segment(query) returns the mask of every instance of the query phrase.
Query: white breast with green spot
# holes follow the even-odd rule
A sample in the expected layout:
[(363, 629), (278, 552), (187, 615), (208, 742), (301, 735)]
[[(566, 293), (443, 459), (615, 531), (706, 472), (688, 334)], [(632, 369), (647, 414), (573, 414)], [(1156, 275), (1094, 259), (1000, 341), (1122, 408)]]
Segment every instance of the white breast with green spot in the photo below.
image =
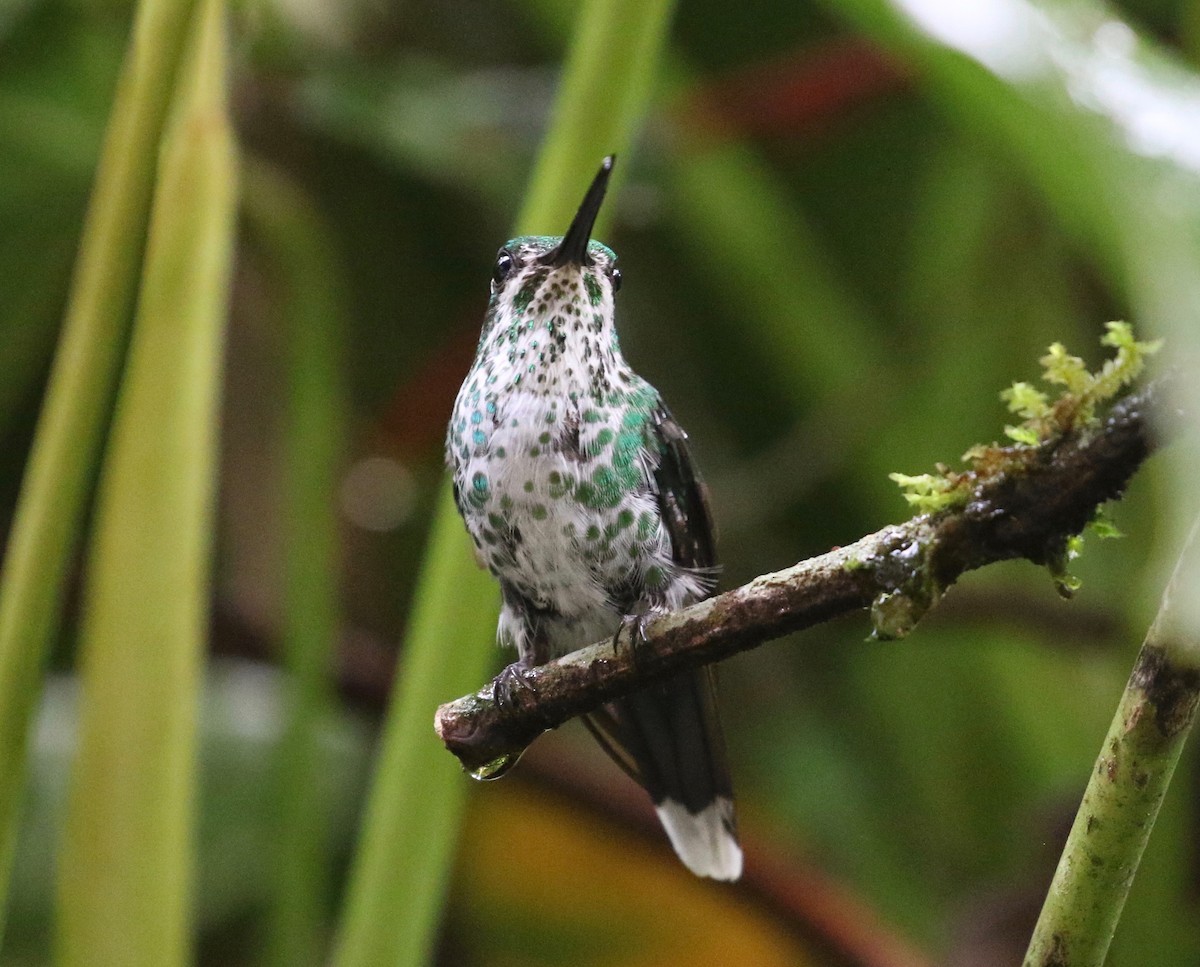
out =
[[(701, 593), (704, 579), (675, 567), (651, 482), (660, 457), (650, 421), (658, 400), (657, 391), (630, 370), (619, 351), (612, 325), (611, 293), (586, 288), (586, 277), (568, 269), (543, 273), (533, 297), (510, 307), (497, 307), (476, 362), (457, 398), (447, 444), (463, 514), (481, 562), (538, 610), (553, 653), (565, 651), (612, 632), (626, 610), (649, 603), (675, 608)], [(524, 652), (527, 616), (506, 613), (499, 632)]]

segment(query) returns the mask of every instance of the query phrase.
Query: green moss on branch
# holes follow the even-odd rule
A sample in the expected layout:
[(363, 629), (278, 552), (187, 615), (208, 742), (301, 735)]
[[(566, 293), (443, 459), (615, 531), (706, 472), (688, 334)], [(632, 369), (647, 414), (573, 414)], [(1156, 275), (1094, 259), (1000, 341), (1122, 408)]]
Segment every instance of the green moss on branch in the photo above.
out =
[(979, 480), (992, 476), (1021, 472), (1041, 446), (1067, 434), (1092, 429), (1098, 425), (1097, 408), (1111, 402), (1143, 372), (1146, 358), (1161, 349), (1162, 341), (1137, 342), (1130, 324), (1123, 322), (1109, 322), (1100, 345), (1114, 349), (1114, 354), (1096, 372), (1090, 372), (1081, 358), (1069, 354), (1061, 342), (1053, 344), (1041, 361), (1044, 381), (1064, 388), (1053, 402), (1047, 393), (1025, 382), (1017, 382), (999, 394), (1011, 412), (1023, 418), (1021, 424), (1005, 426), (1004, 433), (1014, 442), (1009, 445), (975, 445), (961, 457), (971, 468), (958, 473), (939, 463), (936, 474), (909, 475), (895, 472), (889, 475), (901, 488), (906, 501), (921, 513), (934, 513), (965, 505)]

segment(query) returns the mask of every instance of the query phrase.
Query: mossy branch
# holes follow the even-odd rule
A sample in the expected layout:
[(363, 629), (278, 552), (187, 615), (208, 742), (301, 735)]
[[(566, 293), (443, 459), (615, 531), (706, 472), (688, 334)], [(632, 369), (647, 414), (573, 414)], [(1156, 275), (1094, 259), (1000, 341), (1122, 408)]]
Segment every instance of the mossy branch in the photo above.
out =
[(645, 624), (646, 643), (614, 649), (611, 641), (602, 641), (551, 662), (519, 673), (526, 688), (508, 688), (512, 701), (497, 703), (495, 680), (474, 694), (442, 706), (436, 716), (436, 732), (464, 766), (481, 776), (500, 772), (541, 733), (614, 699), (689, 668), (723, 659), (788, 633), (807, 628), (843, 614), (869, 608), (877, 637), (903, 637), (961, 574), (1000, 560), (1023, 558), (1048, 567), (1059, 580), (1063, 576), (1069, 540), (1095, 518), (1098, 507), (1118, 495), (1156, 445), (1150, 417), (1165, 395), (1163, 380), (1116, 402), (1103, 419), (1086, 420), (1037, 444), (989, 448), (986, 464), (956, 476), (954, 487), (965, 498), (936, 513), (922, 515), (776, 573), (762, 575), (744, 586), (676, 612), (655, 617)]

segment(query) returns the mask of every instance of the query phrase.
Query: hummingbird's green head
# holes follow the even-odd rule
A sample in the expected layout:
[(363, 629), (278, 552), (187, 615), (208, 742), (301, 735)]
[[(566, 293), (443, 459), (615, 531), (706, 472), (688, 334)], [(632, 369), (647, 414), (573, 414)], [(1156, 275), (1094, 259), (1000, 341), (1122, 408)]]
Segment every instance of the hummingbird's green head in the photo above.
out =
[(605, 245), (589, 238), (602, 204), (615, 157), (608, 155), (604, 160), (565, 236), (523, 236), (510, 240), (498, 252), (491, 284), (491, 309), (510, 307), (523, 314), (536, 300), (547, 309), (582, 286), (588, 304), (595, 308), (607, 301), (610, 306), (612, 295), (620, 288), (620, 274), (615, 253)]
[(565, 397), (605, 396), (617, 381), (625, 379), (628, 368), (621, 357), (614, 322), (614, 296), (621, 283), (613, 250), (589, 238), (603, 199), (614, 158), (605, 158), (565, 236), (522, 236), (509, 241), (499, 251), (491, 285), (491, 298), (477, 350), (475, 369), (482, 372), (483, 384), (507, 391), (518, 389)]

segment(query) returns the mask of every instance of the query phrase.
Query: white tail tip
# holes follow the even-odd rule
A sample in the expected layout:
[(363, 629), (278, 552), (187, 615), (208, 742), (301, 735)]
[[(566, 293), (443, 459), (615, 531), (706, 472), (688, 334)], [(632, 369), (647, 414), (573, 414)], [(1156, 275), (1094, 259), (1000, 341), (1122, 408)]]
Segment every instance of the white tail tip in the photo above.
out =
[(743, 870), (743, 854), (730, 828), (733, 814), (732, 801), (720, 796), (712, 804), (698, 814), (692, 814), (681, 804), (671, 799), (666, 799), (656, 807), (658, 815), (679, 858), (696, 875), (726, 881), (738, 880)]

